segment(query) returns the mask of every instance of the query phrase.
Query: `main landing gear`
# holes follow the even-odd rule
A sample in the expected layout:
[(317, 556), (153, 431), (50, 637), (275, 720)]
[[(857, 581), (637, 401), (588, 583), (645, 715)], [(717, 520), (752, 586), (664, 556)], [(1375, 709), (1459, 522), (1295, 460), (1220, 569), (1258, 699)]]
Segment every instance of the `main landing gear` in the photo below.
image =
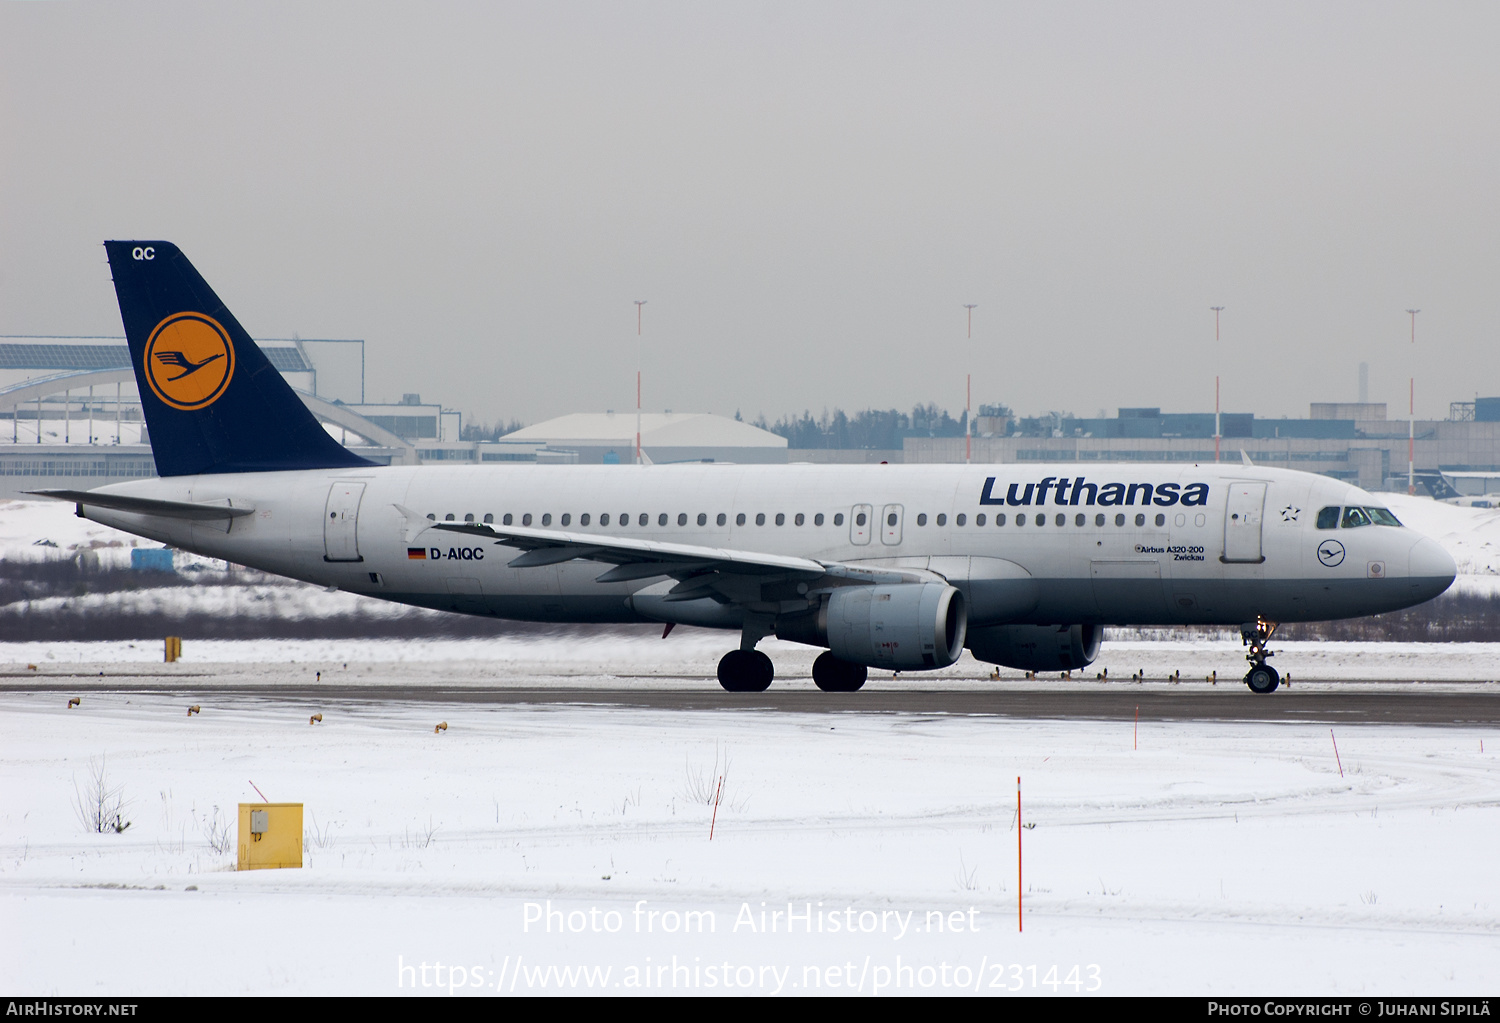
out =
[(830, 652), (824, 652), (815, 661), (812, 668), (813, 679), (820, 690), (827, 692), (853, 692), (859, 690), (867, 680), (867, 670), (866, 666), (837, 658)]
[(1265, 647), (1278, 624), (1258, 618), (1255, 622), (1241, 625), (1242, 641), (1249, 649), (1245, 657), (1252, 666), (1245, 677), (1245, 682), (1252, 692), (1259, 694), (1268, 694), (1274, 692), (1280, 684), (1280, 677), (1277, 671), (1265, 662), (1274, 654)]
[(774, 678), (774, 667), (770, 658), (765, 654), (756, 650), (737, 649), (725, 654), (718, 664), (717, 675), (721, 686), (728, 692), (762, 692), (769, 688)]

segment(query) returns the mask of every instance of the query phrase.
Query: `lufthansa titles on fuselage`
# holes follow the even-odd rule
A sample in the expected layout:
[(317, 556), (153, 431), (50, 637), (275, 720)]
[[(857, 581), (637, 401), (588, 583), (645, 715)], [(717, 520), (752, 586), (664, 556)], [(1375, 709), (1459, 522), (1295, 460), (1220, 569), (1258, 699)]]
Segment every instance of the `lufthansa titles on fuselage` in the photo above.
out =
[(996, 477), (986, 479), (979, 501), (980, 505), (1018, 506), (1045, 505), (1050, 492), (1055, 506), (1174, 506), (1207, 506), (1209, 485), (1200, 481), (1184, 485), (1175, 482), (1153, 483), (1092, 483), (1082, 476), (1057, 478), (1049, 476), (1036, 483), (1010, 483), (1004, 497), (993, 494)]

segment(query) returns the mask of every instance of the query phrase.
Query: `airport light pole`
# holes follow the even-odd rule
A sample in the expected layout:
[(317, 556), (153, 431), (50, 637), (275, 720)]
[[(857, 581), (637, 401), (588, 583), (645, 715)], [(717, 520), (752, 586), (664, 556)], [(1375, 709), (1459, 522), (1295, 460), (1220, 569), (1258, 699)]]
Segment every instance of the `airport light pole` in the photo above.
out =
[[(966, 406), (965, 463), (969, 464), (971, 460), (972, 412), (972, 371), (966, 373)], [(978, 304), (964, 304), (968, 314), (967, 338), (970, 343), (967, 347), (967, 353), (972, 367), (972, 311)]]
[(1408, 481), (1408, 494), (1413, 496), (1415, 492), (1414, 479), (1414, 353), (1415, 331), (1415, 315), (1421, 310), (1412, 308), (1406, 310), (1410, 317), (1411, 329), (1410, 335), (1412, 372), (1409, 382), (1409, 458)]
[(647, 300), (634, 300), (638, 314), (638, 359), (637, 382), (637, 419), (635, 461), (637, 465), (643, 464), (641, 442), (642, 399), (641, 380), (641, 368), (643, 361), (642, 318), (642, 308)]
[[(1220, 446), (1221, 438), (1220, 415), (1220, 376), (1216, 370), (1215, 383), (1215, 463), (1220, 462)], [(1215, 359), (1217, 368), (1221, 360), (1219, 354), (1220, 326), (1220, 313), (1226, 307), (1220, 306), (1209, 307), (1215, 312)]]

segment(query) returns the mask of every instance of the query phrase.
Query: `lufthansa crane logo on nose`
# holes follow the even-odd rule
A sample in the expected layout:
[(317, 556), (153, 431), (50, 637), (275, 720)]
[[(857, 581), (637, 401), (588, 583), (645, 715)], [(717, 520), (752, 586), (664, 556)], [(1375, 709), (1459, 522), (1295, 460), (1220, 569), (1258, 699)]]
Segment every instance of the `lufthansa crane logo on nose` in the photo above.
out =
[(1345, 555), (1345, 549), (1339, 541), (1329, 539), (1322, 542), (1317, 549), (1317, 555), (1320, 562), (1326, 567), (1335, 567), (1343, 562)]
[(144, 362), (145, 375), (155, 395), (172, 408), (191, 411), (204, 408), (214, 403), (227, 389), (235, 368), (234, 348), (224, 327), (211, 317), (195, 312), (183, 312), (166, 317), (153, 331), (145, 345)]

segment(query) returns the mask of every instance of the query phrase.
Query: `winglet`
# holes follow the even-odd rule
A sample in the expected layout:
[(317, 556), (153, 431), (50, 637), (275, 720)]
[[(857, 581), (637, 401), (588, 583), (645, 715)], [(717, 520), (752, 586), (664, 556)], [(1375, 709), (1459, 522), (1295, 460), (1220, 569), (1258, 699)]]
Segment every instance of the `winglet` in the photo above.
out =
[(1254, 466), (1253, 462), (1245, 450), (1243, 448), (1239, 450), (1242, 457), (1243, 464), (1249, 466)]

